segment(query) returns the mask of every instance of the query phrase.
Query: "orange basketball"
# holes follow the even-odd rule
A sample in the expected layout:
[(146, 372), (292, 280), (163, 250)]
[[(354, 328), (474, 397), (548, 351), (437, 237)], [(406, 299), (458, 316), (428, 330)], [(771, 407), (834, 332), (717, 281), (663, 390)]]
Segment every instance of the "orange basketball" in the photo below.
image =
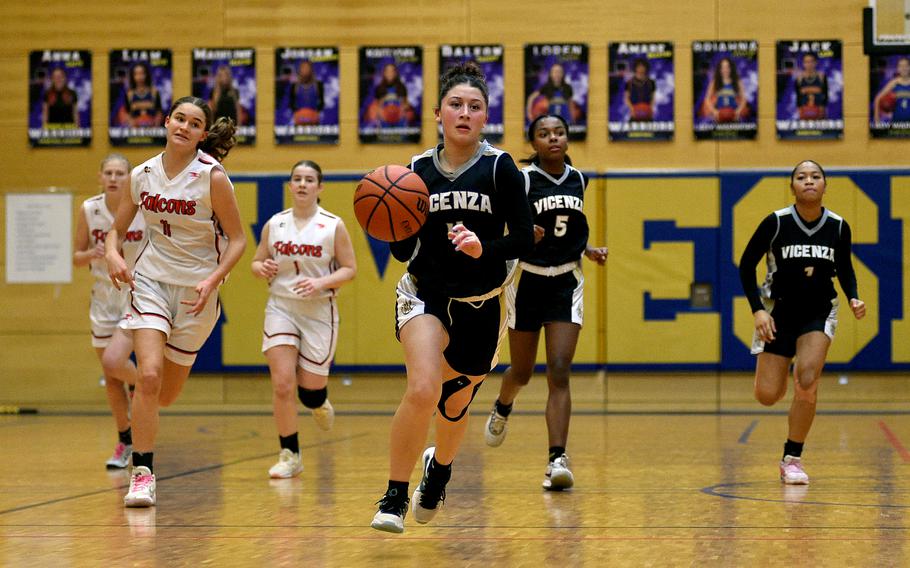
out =
[(632, 120), (639, 121), (647, 121), (652, 120), (653, 114), (651, 105), (647, 103), (637, 103), (632, 106)]
[(374, 238), (388, 242), (400, 241), (412, 236), (420, 229), (426, 220), (429, 210), (429, 193), (423, 180), (415, 173), (409, 169), (399, 165), (385, 165), (377, 168), (366, 174), (355, 189), (354, 196), (354, 210), (358, 221), (365, 231)]
[(543, 96), (539, 96), (533, 101), (531, 109), (531, 120), (545, 114), (549, 113), (549, 99)]
[(319, 120), (319, 113), (316, 109), (308, 108), (299, 108), (294, 114), (294, 121), (295, 125), (307, 125), (318, 124)]
[(722, 123), (727, 123), (735, 121), (736, 117), (736, 112), (734, 108), (730, 107), (724, 107), (719, 109), (718, 110), (718, 115), (717, 122)]
[(799, 107), (799, 118), (805, 120), (811, 120), (824, 118), (824, 114), (822, 108), (815, 105), (807, 105)]
[(894, 111), (896, 107), (897, 102), (897, 98), (896, 94), (892, 91), (882, 97), (879, 101), (879, 109), (883, 112), (890, 113)]
[(401, 106), (397, 104), (392, 103), (381, 106), (380, 114), (382, 121), (388, 124), (395, 124), (400, 122), (402, 114)]

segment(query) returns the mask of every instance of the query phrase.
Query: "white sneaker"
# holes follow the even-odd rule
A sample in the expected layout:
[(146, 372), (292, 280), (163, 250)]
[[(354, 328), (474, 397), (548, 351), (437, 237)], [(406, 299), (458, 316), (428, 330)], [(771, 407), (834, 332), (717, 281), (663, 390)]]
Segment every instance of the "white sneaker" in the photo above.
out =
[(407, 513), (409, 500), (406, 495), (402, 496), (397, 494), (395, 489), (388, 492), (377, 503), (379, 507), (371, 523), (371, 527), (377, 530), (399, 534), (404, 532), (404, 519)]
[(129, 491), (124, 498), (124, 503), (126, 507), (150, 507), (155, 505), (156, 501), (156, 485), (155, 476), (146, 466), (133, 467), (130, 483)]
[(312, 409), (312, 415), (317, 425), (321, 430), (328, 431), (332, 429), (335, 415), (333, 406), (331, 404), (327, 398), (319, 408)]
[(303, 468), (299, 453), (294, 453), (290, 450), (286, 448), (280, 451), (279, 456), (279, 461), (269, 469), (269, 474), (271, 478), (282, 479), (290, 478), (300, 474)]
[(809, 477), (803, 469), (801, 463), (801, 458), (787, 455), (780, 463), (780, 478), (785, 484), (792, 485), (805, 485), (809, 484)]
[(569, 457), (565, 454), (563, 454), (549, 463), (546, 470), (545, 477), (542, 485), (544, 489), (554, 491), (559, 491), (570, 488), (574, 485), (574, 477), (569, 468)]
[(506, 437), (507, 429), (506, 429), (508, 418), (503, 416), (498, 413), (495, 404), (486, 422), (484, 434), (486, 444), (491, 447), (497, 447), (501, 445)]
[(430, 480), (429, 476), (430, 470), (430, 464), (435, 455), (435, 447), (428, 447), (423, 454), (423, 477), (418, 487), (414, 490), (411, 501), (411, 509), (417, 522), (421, 524), (425, 524), (432, 520), (438, 512), (442, 510), (446, 499), (446, 493), (445, 489), (447, 482), (441, 484), (436, 480)]
[(132, 451), (132, 446), (118, 442), (111, 457), (106, 461), (106, 469), (123, 469), (128, 467)]

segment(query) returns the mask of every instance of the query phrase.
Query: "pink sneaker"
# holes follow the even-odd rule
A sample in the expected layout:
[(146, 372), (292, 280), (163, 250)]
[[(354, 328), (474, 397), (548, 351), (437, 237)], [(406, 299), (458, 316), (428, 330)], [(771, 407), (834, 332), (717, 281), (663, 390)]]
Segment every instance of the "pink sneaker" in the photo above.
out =
[(133, 469), (130, 484), (129, 491), (124, 498), (124, 503), (126, 507), (150, 507), (155, 505), (156, 501), (156, 484), (155, 475), (151, 473), (147, 467), (140, 466)]
[(132, 446), (118, 442), (111, 457), (106, 462), (106, 469), (124, 469), (128, 467), (132, 451)]
[(785, 484), (792, 485), (809, 485), (809, 477), (803, 469), (801, 463), (801, 458), (787, 455), (780, 463), (780, 478)]

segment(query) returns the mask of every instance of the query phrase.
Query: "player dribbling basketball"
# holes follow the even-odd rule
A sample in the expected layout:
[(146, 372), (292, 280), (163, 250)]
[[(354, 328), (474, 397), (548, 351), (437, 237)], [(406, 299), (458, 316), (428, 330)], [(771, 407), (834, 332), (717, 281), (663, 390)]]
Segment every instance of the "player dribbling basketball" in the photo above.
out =
[(353, 279), (356, 273), (356, 263), (351, 239), (342, 220), (319, 206), (318, 197), (323, 188), (321, 168), (314, 162), (304, 159), (292, 167), (289, 189), (293, 199), (293, 207), (272, 216), (264, 227), (252, 264), (253, 275), (268, 280), (270, 293), (265, 312), (262, 348), (269, 365), (273, 392), (273, 411), (279, 435), (279, 461), (268, 470), (271, 478), (291, 478), (302, 471), (298, 437), (296, 395), (304, 406), (311, 410), (318, 426), (324, 430), (332, 429), (334, 410), (327, 397), (327, 380), (338, 338), (338, 311), (335, 299), (337, 289)]
[[(790, 363), (794, 360), (794, 396), (789, 413), (789, 431), (779, 468), (781, 480), (786, 484), (809, 484), (809, 478), (801, 464), (802, 449), (816, 413), (818, 381), (836, 328), (838, 304), (832, 278), (837, 277), (856, 319), (864, 318), (866, 306), (858, 297), (857, 283), (851, 257), (851, 230), (845, 220), (821, 205), (826, 188), (826, 178), (822, 167), (814, 161), (806, 160), (798, 164), (791, 173), (790, 186), (795, 199), (795, 205), (773, 212), (761, 222), (743, 252), (739, 268), (741, 281), (754, 316), (755, 333), (751, 352), (757, 356), (754, 390), (757, 401), (766, 406), (773, 405), (786, 394)], [(760, 291), (756, 284), (756, 267), (762, 256), (766, 256), (769, 273)]]
[[(510, 276), (509, 261), (529, 252), (533, 244), (532, 222), (522, 177), (510, 155), (482, 141), (482, 129), (487, 119), (489, 96), (483, 74), (473, 62), (449, 68), (441, 78), (436, 118), (443, 126), (443, 144), (412, 159), (411, 168), (424, 180), (430, 193), (429, 217), (415, 237), (390, 245), (397, 260), (408, 261), (408, 270), (398, 284), (396, 333), (403, 346), (408, 386), (391, 424), (389, 482), (371, 526), (378, 530), (401, 533), (408, 507), (409, 477), (422, 451), (423, 478), (413, 494), (411, 508), (418, 523), (428, 523), (442, 507), (453, 463), (467, 427), (469, 406), (479, 386), (498, 360), (498, 348), (504, 331), (499, 297)], [(436, 415), (436, 446), (423, 449), (434, 411)]]

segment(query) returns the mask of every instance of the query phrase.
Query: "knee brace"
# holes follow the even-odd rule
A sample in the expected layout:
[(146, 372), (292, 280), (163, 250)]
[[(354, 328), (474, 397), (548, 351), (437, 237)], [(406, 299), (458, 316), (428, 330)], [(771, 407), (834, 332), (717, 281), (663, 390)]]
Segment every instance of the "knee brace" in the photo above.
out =
[(327, 398), (327, 387), (315, 390), (306, 389), (298, 385), (298, 396), (302, 404), (309, 409), (320, 408)]
[(437, 408), (441, 416), (445, 419), (452, 422), (458, 422), (466, 413), (468, 409), (483, 381), (478, 382), (474, 387), (470, 399), (458, 415), (454, 417), (447, 414), (446, 407), (447, 400), (460, 391), (470, 386), (471, 382), (466, 376), (463, 375), (444, 382), (442, 386), (442, 392), (438, 403)]

